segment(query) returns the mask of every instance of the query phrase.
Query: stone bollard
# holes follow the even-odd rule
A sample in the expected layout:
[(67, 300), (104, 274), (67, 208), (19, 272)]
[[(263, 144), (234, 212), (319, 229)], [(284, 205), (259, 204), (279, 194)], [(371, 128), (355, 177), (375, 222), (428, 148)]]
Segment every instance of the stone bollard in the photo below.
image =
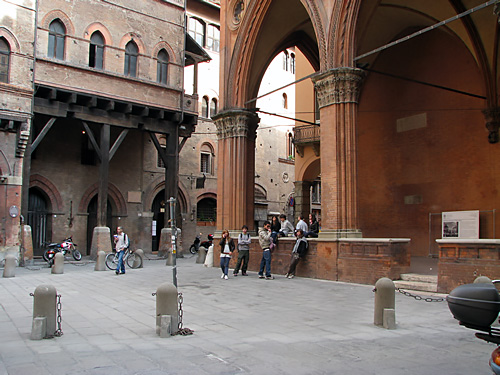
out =
[(57, 295), (55, 287), (51, 285), (39, 285), (35, 290), (34, 294), (33, 311), (33, 319), (31, 337), (30, 335), (31, 340), (40, 340), (47, 337), (51, 337), (56, 331), (56, 323)]
[(174, 260), (172, 251), (169, 251), (168, 254), (166, 262), (167, 267), (168, 266), (173, 266), (174, 264)]
[(198, 255), (196, 261), (197, 264), (203, 264), (205, 261), (207, 253), (207, 249), (204, 247), (200, 247), (198, 253)]
[(64, 272), (64, 255), (60, 252), (59, 252), (55, 254), (54, 259), (54, 263), (52, 267), (51, 273), (54, 274), (63, 274)]
[(384, 326), (384, 328), (395, 329), (395, 286), (393, 281), (388, 278), (381, 278), (376, 282), (374, 292), (375, 290), (375, 301), (374, 324), (380, 326)]
[(94, 270), (97, 271), (106, 271), (106, 267), (105, 262), (106, 253), (102, 250), (101, 250), (97, 252), (97, 257)]
[(5, 265), (3, 273), (3, 277), (6, 278), (15, 277), (16, 259), (15, 255), (9, 254), (5, 256)]
[(207, 255), (206, 253), (204, 265), (206, 267), (213, 267), (214, 261), (213, 253), (214, 245), (211, 245), (208, 250)]
[(478, 276), (474, 281), (473, 283), (491, 283), (492, 281), (491, 279), (485, 276)]
[[(172, 283), (163, 283), (158, 288), (156, 292), (156, 334), (162, 337), (168, 337), (173, 333), (177, 332), (178, 322), (178, 294), (177, 289)], [(171, 331), (169, 336), (167, 333), (169, 329)], [(170, 318), (166, 317), (170, 315)]]
[[(144, 252), (142, 249), (138, 249), (134, 252), (136, 256), (136, 257), (133, 264), (134, 268), (143, 268)], [(141, 257), (140, 258), (140, 259), (137, 258)]]

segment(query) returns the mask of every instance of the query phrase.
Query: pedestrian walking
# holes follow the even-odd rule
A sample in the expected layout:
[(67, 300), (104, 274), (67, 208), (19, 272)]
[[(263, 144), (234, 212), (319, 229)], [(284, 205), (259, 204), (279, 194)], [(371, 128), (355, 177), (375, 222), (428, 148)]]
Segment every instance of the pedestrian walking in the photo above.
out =
[(286, 278), (292, 279), (295, 275), (296, 268), (298, 263), (299, 263), (300, 259), (304, 257), (307, 251), (308, 247), (308, 243), (305, 237), (304, 238), (304, 233), (302, 229), (297, 229), (296, 234), (297, 240), (292, 251), (290, 265), (288, 271), (285, 275)]
[(271, 274), (271, 252), (270, 248), (271, 242), (271, 223), (265, 220), (263, 228), (259, 232), (259, 243), (262, 249), (263, 253), (260, 265), (259, 278), (264, 279), (264, 267), (266, 272), (265, 279), (270, 280), (275, 279)]
[(242, 275), (244, 276), (248, 276), (246, 271), (248, 266), (249, 260), (249, 254), (251, 241), (251, 237), (248, 233), (248, 227), (244, 224), (242, 228), (242, 232), (238, 236), (238, 246), (237, 244), (238, 252), (238, 259), (235, 267), (233, 273), (234, 276), (238, 276), (239, 271), (241, 265)]
[(235, 247), (233, 239), (230, 236), (228, 230), (223, 230), (221, 239), (220, 244), (221, 253), (220, 258), (220, 265), (222, 272), (221, 278), (228, 280), (228, 272), (230, 260)]
[(125, 274), (125, 265), (123, 259), (125, 252), (129, 246), (129, 239), (121, 226), (117, 226), (117, 232), (114, 236), (115, 249), (118, 255), (118, 262), (117, 267), (115, 271), (116, 275), (121, 274)]

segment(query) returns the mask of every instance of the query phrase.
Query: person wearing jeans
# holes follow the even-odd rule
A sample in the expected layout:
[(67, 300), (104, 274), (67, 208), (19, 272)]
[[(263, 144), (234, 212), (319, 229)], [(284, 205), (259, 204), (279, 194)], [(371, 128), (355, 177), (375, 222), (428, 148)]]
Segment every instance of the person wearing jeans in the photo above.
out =
[(264, 226), (259, 232), (259, 243), (263, 251), (262, 259), (261, 260), (259, 274), (259, 278), (264, 279), (264, 267), (266, 272), (265, 280), (271, 280), (275, 278), (271, 274), (271, 252), (270, 248), (271, 242), (271, 224), (269, 221), (265, 221)]
[(220, 265), (222, 272), (221, 278), (228, 280), (228, 272), (230, 260), (233, 252), (235, 248), (234, 242), (232, 238), (231, 239), (228, 230), (223, 230), (221, 239), (220, 244), (221, 251), (220, 260)]
[(239, 234), (238, 239), (238, 246), (237, 244), (238, 252), (238, 259), (232, 275), (237, 276), (239, 272), (241, 265), (242, 275), (247, 276), (246, 272), (248, 267), (249, 259), (249, 254), (251, 241), (251, 237), (248, 233), (248, 227), (244, 224), (242, 228), (242, 233)]
[(123, 231), (123, 229), (120, 225), (117, 229), (117, 234), (114, 236), (115, 248), (118, 255), (118, 262), (117, 267), (115, 272), (118, 276), (118, 274), (125, 274), (125, 267), (123, 259), (126, 250), (128, 246), (128, 242), (127, 235)]

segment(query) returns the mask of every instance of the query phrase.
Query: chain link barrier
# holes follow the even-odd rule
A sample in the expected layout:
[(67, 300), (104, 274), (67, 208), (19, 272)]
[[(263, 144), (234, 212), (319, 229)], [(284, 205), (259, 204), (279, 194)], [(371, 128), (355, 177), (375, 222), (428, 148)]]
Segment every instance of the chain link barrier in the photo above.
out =
[(189, 335), (193, 335), (194, 331), (188, 328), (183, 328), (183, 306), (182, 308), (183, 300), (183, 295), (179, 291), (178, 296), (178, 301), (179, 305), (178, 314), (178, 331), (172, 334), (172, 336), (177, 335), (185, 336)]
[[(43, 338), (47, 339), (55, 337), (59, 337), (63, 335), (63, 332), (61, 327), (62, 325), (62, 308), (61, 297), (63, 297), (59, 294), (55, 296), (57, 296), (57, 300), (56, 304), (57, 312), (56, 320), (57, 324), (57, 328), (55, 332), (51, 335), (48, 335)], [(30, 296), (34, 297), (34, 293), (29, 293)]]
[(395, 288), (398, 292), (406, 296), (411, 297), (418, 301), (431, 302), (443, 302), (447, 299), (444, 297), (424, 297), (414, 294), (411, 293), (400, 288)]

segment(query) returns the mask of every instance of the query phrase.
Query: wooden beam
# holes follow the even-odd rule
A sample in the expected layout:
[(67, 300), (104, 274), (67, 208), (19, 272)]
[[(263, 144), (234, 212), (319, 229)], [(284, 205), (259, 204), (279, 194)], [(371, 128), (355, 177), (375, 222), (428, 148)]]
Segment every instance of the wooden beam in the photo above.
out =
[(82, 121), (82, 123), (93, 147), (100, 161), (102, 162), (102, 156), (100, 148), (96, 141), (92, 131), (86, 122)]
[(31, 152), (33, 152), (37, 147), (51, 128), (57, 118), (53, 117), (45, 124), (45, 125), (42, 130), (38, 135), (36, 139), (33, 142), (31, 146)]
[(128, 133), (129, 129), (123, 129), (120, 134), (114, 143), (109, 153), (109, 160), (111, 161), (115, 153), (125, 138)]

